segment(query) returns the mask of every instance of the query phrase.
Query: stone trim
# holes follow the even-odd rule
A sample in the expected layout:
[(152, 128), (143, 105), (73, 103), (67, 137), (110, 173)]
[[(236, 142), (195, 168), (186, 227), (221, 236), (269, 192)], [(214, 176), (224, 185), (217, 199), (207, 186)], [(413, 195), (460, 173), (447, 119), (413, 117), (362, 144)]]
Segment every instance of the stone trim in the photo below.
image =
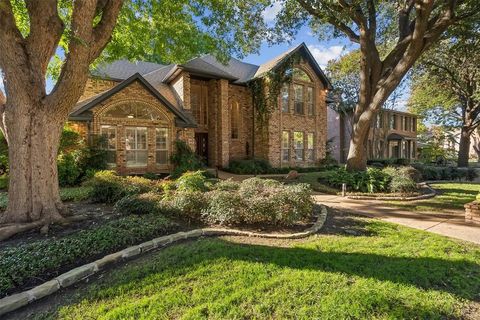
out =
[(433, 188), (431, 188), (429, 184), (424, 182), (425, 183), (420, 183), (420, 186), (427, 187), (425, 188), (429, 189), (429, 193), (416, 196), (405, 197), (399, 196), (368, 196), (366, 195), (356, 196), (353, 195), (345, 197), (348, 199), (357, 200), (384, 200), (405, 201), (411, 201), (427, 199), (435, 197), (437, 193), (436, 192)]
[(164, 236), (139, 244), (105, 256), (95, 261), (73, 269), (60, 275), (55, 278), (33, 288), (22, 292), (5, 297), (0, 300), (0, 316), (18, 309), (40, 299), (50, 295), (56, 292), (62, 288), (66, 288), (95, 274), (113, 264), (133, 258), (155, 249), (158, 249), (182, 240), (190, 239), (192, 240), (204, 236), (220, 236), (224, 235), (258, 237), (282, 239), (293, 239), (304, 238), (317, 232), (323, 227), (328, 213), (327, 209), (324, 205), (320, 205), (320, 210), (315, 208), (316, 221), (312, 226), (301, 232), (289, 234), (267, 233), (259, 233), (235, 229), (223, 228), (205, 228), (182, 232)]
[(478, 201), (474, 201), (464, 205), (465, 211), (465, 221), (467, 222), (480, 223), (480, 202)]

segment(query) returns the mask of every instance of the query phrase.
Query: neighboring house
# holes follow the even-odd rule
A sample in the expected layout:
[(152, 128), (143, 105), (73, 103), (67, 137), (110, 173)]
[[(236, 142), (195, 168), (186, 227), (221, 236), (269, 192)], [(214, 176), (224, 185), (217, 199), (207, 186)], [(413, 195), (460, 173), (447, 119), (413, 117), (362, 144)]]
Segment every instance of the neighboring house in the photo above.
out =
[[(276, 58), (259, 66), (232, 59), (225, 65), (208, 55), (193, 59), (182, 65), (163, 65), (146, 62), (133, 63), (123, 60), (99, 67), (93, 73), (80, 100), (70, 115), (69, 123), (86, 137), (101, 135), (105, 137), (109, 164), (122, 174), (139, 174), (147, 172), (168, 172), (173, 169), (170, 160), (176, 139), (183, 140), (212, 167), (227, 167), (231, 159), (265, 158), (275, 167), (292, 166), (312, 166), (324, 157), (327, 134), (326, 111), (326, 94), (331, 85), (304, 43)], [(292, 72), (293, 76), (291, 83), (284, 84), (278, 98), (278, 107), (272, 110), (267, 121), (259, 123), (253, 106), (256, 98), (249, 86), (250, 82), (263, 77), (283, 64), (294, 54), (300, 57)]]
[[(376, 159), (395, 158), (415, 159), (417, 156), (417, 116), (413, 114), (394, 110), (382, 109), (376, 118), (370, 130), (366, 148), (368, 160)], [(328, 107), (328, 138), (331, 142), (332, 146), (331, 152), (335, 159), (341, 163), (345, 163), (347, 159), (352, 129), (352, 113), (340, 113)]]
[[(423, 133), (419, 139), (422, 143), (418, 142), (421, 147), (429, 146), (427, 145), (431, 144), (435, 144), (444, 149), (447, 158), (455, 158), (458, 156), (459, 148), (459, 144), (461, 132), (461, 128), (446, 128), (442, 126), (431, 125), (427, 131)], [(480, 133), (476, 130), (471, 134), (471, 140), (469, 152), (469, 159), (474, 159), (480, 162)]]

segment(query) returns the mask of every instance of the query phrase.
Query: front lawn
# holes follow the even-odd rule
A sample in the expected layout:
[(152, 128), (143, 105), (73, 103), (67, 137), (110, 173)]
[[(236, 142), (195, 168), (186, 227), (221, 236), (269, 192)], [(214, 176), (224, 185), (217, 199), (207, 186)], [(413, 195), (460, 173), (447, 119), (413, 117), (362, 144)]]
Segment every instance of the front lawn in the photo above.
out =
[(122, 266), (77, 290), (70, 290), (54, 297), (33, 309), (11, 316), (24, 317), (33, 312), (36, 319), (295, 319), (391, 319), (410, 318), (425, 319), (458, 318), (474, 315), (479, 310), (471, 302), (480, 300), (480, 250), (478, 246), (458, 242), (436, 235), (371, 219), (339, 215), (330, 219), (322, 234), (305, 240), (285, 241), (230, 237), (200, 240), (172, 246)]
[(468, 203), (475, 200), (476, 196), (480, 191), (480, 184), (464, 183), (435, 183), (430, 186), (438, 192), (437, 196), (429, 199), (410, 202), (389, 202), (391, 205), (413, 211), (423, 212), (438, 213), (444, 211), (464, 211), (464, 204)]

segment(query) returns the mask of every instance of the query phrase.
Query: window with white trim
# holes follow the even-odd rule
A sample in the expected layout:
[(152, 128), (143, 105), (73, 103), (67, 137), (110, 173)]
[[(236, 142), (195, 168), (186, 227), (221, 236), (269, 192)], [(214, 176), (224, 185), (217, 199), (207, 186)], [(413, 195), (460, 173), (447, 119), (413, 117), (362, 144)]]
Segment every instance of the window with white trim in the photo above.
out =
[(307, 154), (306, 159), (310, 161), (314, 161), (315, 160), (314, 149), (314, 133), (308, 133), (307, 136)]
[(148, 155), (147, 150), (147, 127), (126, 127), (125, 132), (125, 138), (126, 158), (127, 162), (126, 163), (127, 167), (145, 167), (147, 164)]
[(307, 87), (307, 94), (306, 99), (307, 109), (308, 115), (313, 116), (315, 111), (314, 108), (314, 92), (313, 87)]
[(283, 84), (281, 92), (281, 108), (282, 112), (287, 113), (289, 112), (289, 85), (287, 84)]
[(299, 84), (294, 84), (294, 112), (297, 114), (304, 114), (304, 86)]
[(100, 134), (102, 138), (101, 145), (102, 149), (106, 150), (106, 156), (107, 164), (111, 167), (116, 166), (116, 127), (108, 125), (101, 125)]
[(282, 134), (281, 154), (282, 162), (289, 162), (290, 160), (290, 132), (288, 131), (283, 131)]
[(164, 127), (160, 127), (162, 128), (156, 128), (156, 164), (161, 165), (167, 165), (169, 157), (168, 152), (168, 128)]
[(295, 131), (293, 136), (295, 153), (295, 160), (299, 161), (303, 161), (304, 159), (304, 133), (299, 131)]

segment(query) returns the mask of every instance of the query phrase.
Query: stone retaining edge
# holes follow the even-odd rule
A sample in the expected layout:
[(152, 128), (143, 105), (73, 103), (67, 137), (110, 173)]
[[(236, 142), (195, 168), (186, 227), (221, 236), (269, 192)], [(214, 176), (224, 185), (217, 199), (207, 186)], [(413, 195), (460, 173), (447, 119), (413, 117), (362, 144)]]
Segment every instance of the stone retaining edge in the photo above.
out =
[(109, 266), (118, 262), (128, 260), (134, 257), (138, 257), (144, 253), (157, 249), (182, 240), (198, 238), (202, 236), (216, 236), (227, 235), (257, 237), (284, 239), (295, 239), (307, 237), (317, 232), (323, 227), (328, 213), (327, 209), (324, 205), (320, 205), (320, 213), (316, 214), (317, 218), (316, 222), (309, 228), (301, 232), (289, 234), (280, 234), (272, 233), (268, 234), (225, 228), (205, 228), (182, 232), (164, 236), (132, 246), (122, 250), (105, 256), (95, 261), (75, 268), (31, 289), (15, 294), (0, 299), (0, 316), (12, 311), (16, 310), (35, 301), (50, 295), (61, 289), (72, 285), (93, 275)]
[(419, 184), (429, 189), (430, 193), (416, 196), (406, 197), (396, 196), (398, 197), (392, 196), (393, 197), (383, 196), (354, 196), (354, 195), (345, 197), (348, 199), (357, 200), (384, 200), (405, 201), (411, 201), (427, 199), (435, 197), (437, 193), (434, 189), (430, 187), (429, 183), (423, 182)]

